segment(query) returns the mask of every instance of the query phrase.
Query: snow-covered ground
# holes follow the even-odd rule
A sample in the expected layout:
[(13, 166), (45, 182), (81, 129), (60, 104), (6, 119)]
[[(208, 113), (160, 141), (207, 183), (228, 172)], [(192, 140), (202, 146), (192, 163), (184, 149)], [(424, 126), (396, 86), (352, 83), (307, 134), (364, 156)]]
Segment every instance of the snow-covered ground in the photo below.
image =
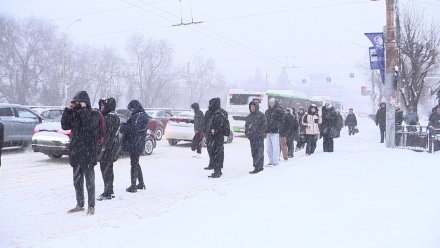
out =
[[(115, 163), (115, 199), (97, 203), (95, 216), (87, 216), (83, 213), (66, 215), (67, 210), (75, 205), (74, 189), (72, 183), (72, 172), (66, 158), (59, 160), (50, 159), (44, 155), (30, 152), (9, 152), (3, 156), (0, 181), (0, 247), (223, 247), (302, 247), (369, 248), (440, 247), (440, 168), (437, 154), (419, 153), (407, 150), (387, 149), (379, 142), (379, 132), (370, 119), (360, 119), (360, 135), (348, 137), (344, 128), (343, 136), (335, 141), (335, 152), (331, 154), (322, 154), (322, 139), (318, 142), (317, 153), (306, 158), (301, 151), (292, 159), (276, 168), (267, 168), (259, 175), (249, 175), (248, 171), (252, 169), (248, 140), (237, 136), (233, 143), (225, 146), (225, 161), (224, 176), (219, 179), (209, 179), (203, 167), (207, 165), (208, 158), (194, 159), (188, 145), (169, 146), (166, 141), (160, 141), (153, 155), (140, 158), (148, 190), (132, 194), (124, 192), (129, 183), (129, 158), (124, 158)], [(98, 196), (104, 186), (98, 165), (95, 169)]]

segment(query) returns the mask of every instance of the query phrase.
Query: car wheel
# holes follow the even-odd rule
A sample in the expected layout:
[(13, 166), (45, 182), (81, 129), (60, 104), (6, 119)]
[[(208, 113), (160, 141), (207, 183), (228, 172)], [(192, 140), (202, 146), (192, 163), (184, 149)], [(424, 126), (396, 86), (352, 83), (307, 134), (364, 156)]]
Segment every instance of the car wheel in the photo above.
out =
[(61, 154), (52, 154), (47, 156), (49, 156), (49, 157), (58, 159), (59, 158), (63, 157), (62, 156)]
[(233, 139), (234, 139), (234, 135), (232, 131), (230, 131), (230, 134), (227, 139), (227, 143), (232, 143)]
[(144, 154), (147, 155), (151, 155), (153, 153), (154, 145), (152, 140), (151, 139), (147, 139), (145, 145)]
[(178, 140), (173, 139), (169, 139), (168, 141), (169, 145), (173, 146), (177, 145), (178, 141)]
[(156, 141), (157, 140), (161, 140), (163, 136), (163, 132), (164, 133), (162, 128), (160, 126), (155, 132)]

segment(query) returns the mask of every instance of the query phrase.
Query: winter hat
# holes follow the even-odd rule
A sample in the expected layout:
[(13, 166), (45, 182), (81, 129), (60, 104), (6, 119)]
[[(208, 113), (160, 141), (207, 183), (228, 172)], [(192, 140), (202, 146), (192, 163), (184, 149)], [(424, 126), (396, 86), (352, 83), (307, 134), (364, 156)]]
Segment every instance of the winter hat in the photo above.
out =
[(133, 114), (140, 112), (144, 112), (143, 106), (141, 104), (138, 100), (133, 100), (128, 104), (127, 108), (131, 111), (132, 111)]
[(90, 99), (88, 93), (85, 91), (79, 91), (73, 98), (72, 102), (85, 102), (87, 107), (87, 108), (91, 108)]
[(199, 110), (200, 108), (198, 103), (193, 103), (192, 105), (191, 103), (191, 108), (195, 110)]

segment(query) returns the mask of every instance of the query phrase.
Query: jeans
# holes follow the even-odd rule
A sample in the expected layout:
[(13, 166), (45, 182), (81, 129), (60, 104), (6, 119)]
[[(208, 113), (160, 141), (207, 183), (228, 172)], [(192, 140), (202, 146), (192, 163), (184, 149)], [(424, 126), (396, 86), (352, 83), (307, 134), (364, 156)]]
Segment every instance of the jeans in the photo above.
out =
[(268, 133), (267, 136), (267, 142), (266, 140), (267, 148), (267, 152), (269, 159), (269, 163), (272, 165), (278, 165), (279, 163), (280, 152), (279, 135), (278, 133)]
[(253, 164), (254, 168), (258, 170), (263, 169), (264, 161), (264, 139), (263, 137), (259, 137), (251, 140), (250, 139), (251, 152), (253, 160)]

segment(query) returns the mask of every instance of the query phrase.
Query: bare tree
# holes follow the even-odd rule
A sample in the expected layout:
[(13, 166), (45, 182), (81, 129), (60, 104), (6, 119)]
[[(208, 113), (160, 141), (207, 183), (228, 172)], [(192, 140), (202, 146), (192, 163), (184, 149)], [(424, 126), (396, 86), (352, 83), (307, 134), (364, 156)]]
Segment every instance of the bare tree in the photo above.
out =
[(400, 36), (401, 40), (399, 45), (401, 62), (400, 81), (398, 85), (405, 109), (412, 107), (416, 110), (425, 85), (425, 79), (428, 74), (436, 68), (440, 51), (440, 36), (439, 27), (433, 23), (426, 25), (423, 11), (412, 6), (404, 9), (402, 16), (402, 28)]

